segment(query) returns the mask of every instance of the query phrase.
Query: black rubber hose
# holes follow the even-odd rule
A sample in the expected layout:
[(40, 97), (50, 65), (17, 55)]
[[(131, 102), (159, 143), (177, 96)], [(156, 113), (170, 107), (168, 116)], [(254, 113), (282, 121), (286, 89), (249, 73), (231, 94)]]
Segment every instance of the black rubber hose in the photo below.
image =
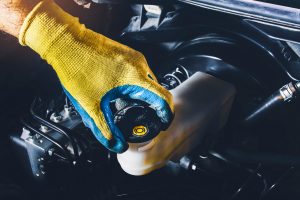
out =
[(235, 163), (242, 163), (249, 164), (258, 163), (275, 165), (288, 166), (295, 166), (299, 167), (300, 165), (300, 157), (296, 155), (281, 154), (271, 153), (262, 152), (258, 153), (241, 151), (242, 150), (228, 148), (230, 149), (228, 149), (222, 150), (222, 154), (226, 159), (231, 161)]

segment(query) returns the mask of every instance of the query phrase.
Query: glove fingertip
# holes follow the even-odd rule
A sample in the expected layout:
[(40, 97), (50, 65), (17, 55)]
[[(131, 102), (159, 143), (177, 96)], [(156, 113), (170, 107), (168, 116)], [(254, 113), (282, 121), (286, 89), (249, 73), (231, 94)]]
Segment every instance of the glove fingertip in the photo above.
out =
[[(128, 146), (127, 142), (122, 137), (122, 135), (115, 125), (111, 123), (111, 121), (106, 120), (104, 116), (102, 117), (104, 117), (102, 120), (101, 119), (98, 127), (96, 122), (95, 126), (98, 130), (92, 132), (98, 132), (100, 142), (108, 149), (116, 153), (122, 153), (127, 150)], [(101, 113), (103, 112), (101, 110), (98, 116), (98, 118)], [(105, 134), (106, 136), (106, 137), (104, 136)]]
[(112, 151), (117, 153), (121, 153), (127, 150), (128, 146), (128, 145), (125, 141), (121, 139), (116, 137), (116, 136), (111, 138), (113, 139), (108, 139), (103, 135), (103, 131), (101, 131), (101, 128), (96, 125), (95, 121), (85, 110), (71, 94), (63, 87), (65, 93), (81, 116), (84, 123), (86, 127), (90, 128), (93, 134), (100, 143), (108, 149)]
[(165, 124), (170, 124), (172, 121), (174, 117), (174, 113), (168, 103), (164, 102), (163, 105), (159, 106), (159, 108), (161, 108), (156, 111), (158, 116), (162, 121)]
[(107, 148), (114, 152), (119, 153), (121, 153), (125, 152), (128, 148), (129, 147), (127, 143), (119, 139), (117, 139), (113, 138), (113, 139), (108, 141), (108, 143)]

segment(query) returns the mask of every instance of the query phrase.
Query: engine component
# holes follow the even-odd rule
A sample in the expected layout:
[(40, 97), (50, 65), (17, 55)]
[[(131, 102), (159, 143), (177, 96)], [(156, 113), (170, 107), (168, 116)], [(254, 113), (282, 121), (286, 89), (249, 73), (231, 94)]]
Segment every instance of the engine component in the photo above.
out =
[[(50, 127), (44, 124), (40, 124), (38, 129), (34, 127), (38, 125), (31, 124), (23, 119), (24, 127), (21, 136), (15, 135), (11, 136), (11, 140), (15, 143), (17, 147), (22, 148), (23, 153), (27, 154), (27, 159), (23, 159), (25, 167), (29, 164), (29, 168), (31, 172), (34, 177), (40, 180), (45, 178), (45, 164), (54, 157), (61, 158), (65, 160), (68, 159), (75, 162), (73, 158), (78, 152), (74, 152), (74, 150), (78, 151), (74, 143), (72, 144), (72, 139), (66, 137), (59, 132), (50, 128)], [(72, 129), (82, 122), (81, 118), (78, 114), (74, 109), (68, 105), (65, 105), (64, 109), (59, 113), (51, 113), (50, 119), (52, 122), (61, 124), (63, 127), (67, 127), (68, 129)]]
[[(120, 129), (125, 136), (126, 141), (133, 143), (140, 143), (148, 141), (152, 139), (158, 135), (162, 130), (165, 130), (168, 125), (162, 122), (157, 115), (154, 109), (149, 106), (148, 104), (138, 100), (126, 99), (118, 99), (113, 102), (112, 110), (116, 110), (114, 117), (114, 122)], [(189, 74), (187, 70), (182, 66), (178, 65), (174, 71), (165, 75), (162, 80), (161, 85), (168, 89), (168, 90), (173, 89), (189, 78)]]
[(234, 87), (230, 84), (207, 74), (201, 72), (197, 72), (186, 81), (170, 92), (173, 94), (176, 113), (173, 121), (167, 131), (161, 133), (155, 138), (152, 141), (140, 144), (129, 144), (129, 149), (122, 154), (117, 155), (118, 160), (123, 170), (132, 175), (143, 175), (148, 173), (165, 165), (168, 160), (178, 160), (185, 154), (200, 144), (202, 140), (206, 135), (215, 133), (223, 127), (227, 120), (228, 116), (235, 93)]
[[(95, 143), (88, 129), (82, 129), (83, 124), (80, 116), (66, 98), (66, 100), (62, 110), (58, 112), (54, 111), (60, 108), (57, 104), (55, 110), (47, 109), (45, 118), (42, 116), (43, 110), (36, 99), (33, 103), (31, 110), (31, 117), (27, 117), (22, 120), (24, 126), (21, 135), (15, 134), (11, 135), (11, 140), (14, 144), (17, 153), (28, 171), (36, 180), (41, 181), (47, 180), (49, 170), (55, 170), (55, 163), (59, 165), (63, 164), (72, 168), (79, 166), (82, 168), (87, 167), (94, 162), (92, 155), (93, 153), (93, 149), (96, 149), (98, 155), (103, 153), (107, 153), (107, 151), (103, 151), (98, 143)], [(96, 161), (102, 161), (103, 167), (107, 161), (103, 162), (108, 156), (101, 155)], [(81, 131), (77, 131), (78, 128)]]
[(295, 100), (297, 95), (299, 94), (299, 90), (300, 84), (299, 82), (295, 83), (292, 83), (292, 82), (285, 85), (271, 95), (260, 105), (245, 118), (244, 123), (247, 125), (252, 125), (256, 122), (259, 121), (269, 114), (277, 108), (284, 105), (286, 103), (288, 103)]
[(117, 99), (115, 105), (118, 111), (114, 114), (114, 122), (120, 129), (125, 136), (126, 142), (137, 143), (145, 142), (150, 140), (159, 134), (160, 131), (163, 130), (165, 125), (163, 124), (157, 115), (155, 110), (145, 103), (141, 101), (137, 100), (123, 99)]

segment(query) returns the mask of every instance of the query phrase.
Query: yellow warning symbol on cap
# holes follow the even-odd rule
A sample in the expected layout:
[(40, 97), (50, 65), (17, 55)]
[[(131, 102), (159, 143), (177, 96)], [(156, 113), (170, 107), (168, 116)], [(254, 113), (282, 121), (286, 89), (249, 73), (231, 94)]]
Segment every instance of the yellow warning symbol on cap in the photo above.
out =
[(141, 125), (139, 126), (135, 126), (133, 129), (133, 134), (137, 136), (145, 136), (143, 135), (147, 134), (148, 130), (147, 127)]

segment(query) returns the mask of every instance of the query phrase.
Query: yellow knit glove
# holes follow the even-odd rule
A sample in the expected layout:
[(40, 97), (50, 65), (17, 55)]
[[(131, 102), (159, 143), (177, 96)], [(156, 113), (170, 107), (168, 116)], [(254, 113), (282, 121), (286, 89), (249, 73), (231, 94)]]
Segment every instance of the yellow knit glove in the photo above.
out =
[(52, 1), (48, 0), (38, 4), (27, 17), (21, 29), (19, 38), (20, 44), (29, 46), (35, 51), (53, 67), (56, 72), (67, 95), (81, 115), (86, 126), (90, 128), (98, 140), (106, 147), (111, 150), (119, 153), (125, 151), (128, 146), (121, 131), (114, 124), (112, 113), (109, 106), (110, 101), (119, 98), (128, 98), (141, 100), (151, 105), (156, 111), (162, 122), (169, 123), (172, 118), (173, 108), (172, 97), (170, 93), (158, 84), (154, 75), (149, 68), (145, 59), (142, 54), (124, 45), (118, 43), (88, 29), (83, 25), (79, 23), (78, 19), (66, 13)]

